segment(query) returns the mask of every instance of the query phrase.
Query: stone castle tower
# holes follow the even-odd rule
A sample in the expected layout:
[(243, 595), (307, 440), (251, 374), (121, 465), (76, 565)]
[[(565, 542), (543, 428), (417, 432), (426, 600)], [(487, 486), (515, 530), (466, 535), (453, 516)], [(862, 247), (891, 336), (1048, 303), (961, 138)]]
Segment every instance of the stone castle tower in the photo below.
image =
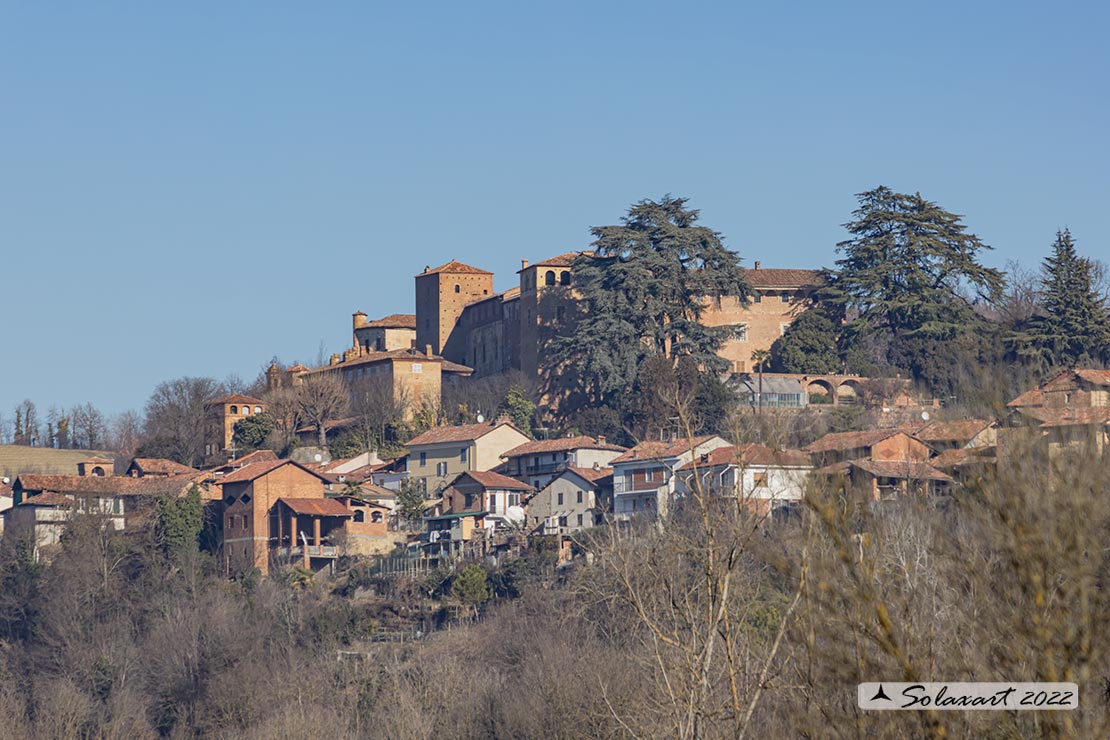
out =
[(426, 267), (423, 273), (416, 276), (416, 348), (424, 348), (430, 345), (432, 353), (458, 363), (464, 363), (466, 351), (466, 339), (461, 329), (459, 320), (466, 305), (480, 299), (493, 295), (493, 273), (452, 260), (448, 263), (434, 269)]

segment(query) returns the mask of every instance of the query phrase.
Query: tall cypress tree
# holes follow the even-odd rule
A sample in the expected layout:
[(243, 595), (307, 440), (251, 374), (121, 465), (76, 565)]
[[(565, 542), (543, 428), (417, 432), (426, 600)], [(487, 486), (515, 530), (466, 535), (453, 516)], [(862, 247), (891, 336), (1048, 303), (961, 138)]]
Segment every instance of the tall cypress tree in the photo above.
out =
[(1031, 319), (1029, 329), (1016, 337), (1019, 354), (1045, 367), (1071, 367), (1086, 364), (1105, 362), (1110, 354), (1110, 313), (1104, 301), (1094, 288), (1091, 262), (1077, 253), (1070, 230), (1057, 231), (1051, 254), (1042, 265), (1041, 297), (1038, 313)]

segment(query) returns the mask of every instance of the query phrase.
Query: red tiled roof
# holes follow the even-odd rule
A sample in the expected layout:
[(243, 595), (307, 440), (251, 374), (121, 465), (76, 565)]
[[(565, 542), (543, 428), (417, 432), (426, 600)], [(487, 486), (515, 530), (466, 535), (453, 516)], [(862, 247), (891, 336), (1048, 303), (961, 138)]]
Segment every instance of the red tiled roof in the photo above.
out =
[(1077, 376), (1091, 384), (1103, 386), (1110, 386), (1110, 370), (1098, 369), (1085, 369), (1081, 368), (1074, 371)]
[(405, 445), (410, 448), (414, 446), (455, 442), (473, 441), (503, 425), (513, 426), (506, 422), (495, 421), (472, 424), (436, 427), (429, 430), (408, 441)]
[(565, 253), (535, 263), (530, 267), (543, 267), (547, 266), (568, 267), (572, 266), (575, 260), (581, 255), (593, 256), (594, 252), (589, 250), (584, 251), (573, 251)]
[(851, 465), (859, 468), (877, 477), (917, 480), (931, 480), (952, 482), (952, 478), (926, 463), (911, 461), (888, 461), (856, 460), (851, 461)]
[(612, 476), (614, 470), (610, 467), (592, 468), (587, 468), (568, 466), (567, 470), (573, 472), (588, 481), (592, 483), (596, 484), (605, 478)]
[(238, 393), (208, 401), (204, 404), (207, 406), (222, 404), (263, 404), (263, 400)]
[(195, 469), (168, 459), (160, 458), (143, 458), (135, 457), (127, 470), (134, 468), (142, 475), (153, 474), (159, 475), (192, 474), (200, 472)]
[(88, 464), (105, 465), (109, 465), (114, 464), (114, 460), (110, 458), (102, 457), (92, 457), (81, 461)]
[(91, 476), (26, 474), (18, 477), (14, 485), (25, 492), (32, 491), (46, 491), (60, 493), (104, 495), (122, 495), (151, 496), (168, 495), (175, 496), (184, 493), (193, 483), (195, 475), (158, 476), (138, 478), (123, 476)]
[(349, 517), (353, 514), (341, 503), (335, 499), (323, 498), (287, 498), (283, 497), (278, 499), (298, 515), (317, 516)]
[(391, 328), (416, 329), (416, 316), (409, 314), (393, 314), (368, 322), (363, 326), (377, 328)]
[(473, 267), (459, 262), (453, 259), (450, 262), (435, 268), (425, 270), (421, 275), (428, 275), (437, 273), (460, 274), (493, 274), (492, 272)]
[(59, 506), (68, 508), (74, 505), (73, 501), (60, 493), (44, 492), (26, 499), (20, 504), (27, 506)]
[(232, 483), (248, 481), (252, 481), (288, 463), (295, 464), (291, 461), (286, 459), (275, 459), (275, 460), (255, 462), (242, 467), (216, 480), (221, 483)]
[(259, 462), (264, 462), (275, 461), (279, 459), (277, 455), (272, 450), (262, 449), (250, 453), (233, 461), (229, 461), (228, 465), (233, 465), (242, 466)]
[(610, 465), (643, 460), (660, 460), (680, 456), (687, 453), (714, 438), (714, 435), (706, 435), (691, 439), (681, 439), (670, 441), (648, 441), (639, 443), (634, 447), (611, 461)]
[(513, 478), (497, 473), (490, 471), (468, 471), (460, 474), (460, 477), (467, 476), (473, 479), (486, 489), (509, 490), (534, 491), (534, 487)]
[(994, 447), (981, 447), (977, 448), (963, 448), (949, 449), (942, 452), (927, 462), (935, 468), (942, 469), (952, 468), (972, 464), (994, 464), (997, 460)]
[(769, 269), (749, 269), (745, 271), (745, 276), (749, 283), (754, 289), (771, 288), (792, 288), (817, 285), (820, 281), (820, 274), (819, 270), (803, 269), (784, 269), (773, 268)]
[(826, 434), (803, 449), (806, 452), (815, 453), (848, 450), (861, 447), (869, 447), (897, 434), (904, 434), (904, 430), (896, 429), (880, 429), (878, 430), (869, 430)]
[(406, 360), (441, 363), (441, 371), (446, 372), (469, 373), (473, 372), (472, 368), (449, 361), (438, 355), (428, 356), (425, 352), (412, 348), (384, 351), (372, 351), (346, 361), (309, 370), (304, 374), (316, 374), (341, 370), (353, 367), (393, 360)]
[(1105, 424), (1110, 422), (1110, 407), (1082, 407), (1078, 408), (1057, 408), (1049, 409), (1045, 408), (1039, 409), (1038, 417), (1042, 420), (1041, 428), (1048, 428), (1068, 426), (1081, 426)]
[(929, 423), (915, 432), (913, 436), (925, 442), (937, 442), (954, 441), (962, 444), (969, 441), (996, 422), (989, 419), (968, 419), (956, 421), (935, 421)]
[(624, 452), (628, 449), (614, 444), (598, 442), (594, 437), (582, 435), (580, 436), (534, 441), (525, 443), (502, 454), (501, 458), (509, 458), (532, 454), (539, 454), (580, 449), (592, 449)]
[(740, 464), (761, 466), (796, 467), (812, 467), (812, 461), (807, 453), (797, 450), (776, 450), (757, 444), (749, 444), (739, 448), (732, 446), (718, 448), (681, 466), (678, 470), (692, 470), (695, 466), (699, 468)]

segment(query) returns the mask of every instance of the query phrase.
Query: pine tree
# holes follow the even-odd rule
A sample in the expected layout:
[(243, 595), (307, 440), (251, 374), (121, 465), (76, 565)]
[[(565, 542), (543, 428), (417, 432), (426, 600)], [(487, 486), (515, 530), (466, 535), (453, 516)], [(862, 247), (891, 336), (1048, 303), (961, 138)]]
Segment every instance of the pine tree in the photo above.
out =
[(585, 254), (575, 262), (575, 276), (581, 314), (573, 323), (575, 329), (572, 335), (557, 338), (553, 345), (555, 361), (563, 370), (555, 382), (584, 392), (588, 403), (604, 404), (630, 389), (643, 360), (659, 354), (674, 361), (686, 355), (709, 371), (727, 371), (728, 363), (716, 354), (721, 345), (736, 332), (732, 327), (707, 327), (700, 322), (710, 300), (733, 296), (746, 303), (751, 292), (736, 254), (724, 246), (718, 232), (697, 224), (698, 211), (686, 208), (686, 199), (666, 196), (659, 201), (643, 200), (633, 205), (621, 225), (594, 227), (593, 255)]
[(878, 341), (877, 362), (916, 373), (938, 341), (949, 341), (974, 328), (980, 322), (966, 293), (974, 293), (974, 299), (993, 300), (1002, 290), (1002, 273), (978, 263), (979, 253), (990, 248), (973, 234), (967, 233), (961, 217), (946, 211), (918, 194), (906, 195), (881, 187), (858, 195), (859, 206), (845, 227), (853, 237), (836, 245), (845, 256), (836, 262), (837, 269), (824, 273), (826, 285), (817, 296), (847, 321), (842, 337), (842, 354), (850, 354), (856, 346)]
[(1031, 320), (1028, 330), (1015, 336), (1018, 354), (1045, 368), (1068, 367), (1105, 362), (1110, 354), (1110, 311), (1093, 286), (1092, 262), (1077, 254), (1070, 230), (1057, 231), (1052, 254), (1045, 259), (1042, 267), (1041, 296), (1038, 313)]

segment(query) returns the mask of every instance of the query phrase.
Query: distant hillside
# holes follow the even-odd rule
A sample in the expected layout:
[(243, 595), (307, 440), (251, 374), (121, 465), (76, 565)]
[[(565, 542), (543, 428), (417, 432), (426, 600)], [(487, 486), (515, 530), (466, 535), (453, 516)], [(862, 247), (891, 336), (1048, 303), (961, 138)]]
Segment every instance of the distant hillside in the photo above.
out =
[(0, 445), (0, 477), (8, 477), (14, 479), (18, 475), (26, 473), (51, 474), (77, 474), (77, 463), (93, 457), (113, 457), (113, 453), (103, 451), (87, 450), (56, 449), (15, 445)]

